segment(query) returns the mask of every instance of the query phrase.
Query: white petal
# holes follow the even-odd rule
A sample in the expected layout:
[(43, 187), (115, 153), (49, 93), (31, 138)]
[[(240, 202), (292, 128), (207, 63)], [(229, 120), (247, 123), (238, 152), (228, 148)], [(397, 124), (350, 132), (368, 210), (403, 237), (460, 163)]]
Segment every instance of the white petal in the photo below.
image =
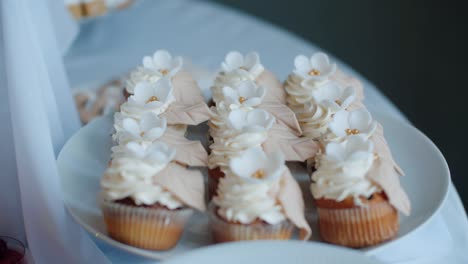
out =
[(320, 52), (313, 54), (310, 60), (312, 68), (316, 69), (322, 72), (330, 70), (329, 69), (329, 60), (328, 56), (324, 53), (323, 52)]
[(135, 120), (131, 118), (125, 118), (122, 122), (122, 124), (123, 128), (135, 138), (140, 138), (140, 129), (139, 125), (136, 120)]
[(170, 69), (172, 65), (172, 57), (170, 53), (168, 51), (164, 50), (159, 50), (155, 52), (153, 56), (153, 63), (156, 69)]
[(302, 55), (299, 55), (295, 57), (294, 64), (297, 71), (304, 73), (308, 73), (311, 67), (309, 61), (309, 60), (306, 56)]
[(154, 68), (153, 62), (153, 58), (149, 56), (146, 56), (144, 57), (142, 62), (144, 67), (146, 68), (150, 68), (150, 69)]
[(236, 86), (239, 95), (245, 98), (250, 98), (254, 96), (257, 88), (257, 85), (252, 81), (244, 81), (240, 83), (239, 83), (237, 87)]
[(342, 137), (347, 135), (346, 131), (349, 127), (348, 121), (348, 117), (349, 113), (345, 110), (341, 110), (335, 114), (332, 121), (330, 122), (329, 127), (332, 132), (337, 136)]
[(372, 120), (372, 118), (370, 114), (365, 108), (361, 108), (361, 109), (356, 110), (349, 113), (348, 121), (350, 125), (350, 128), (355, 129), (357, 129), (361, 131), (364, 131), (368, 129), (370, 124)]
[(225, 66), (225, 71), (231, 71), (239, 68), (243, 66), (244, 66), (244, 60), (243, 56), (240, 52), (236, 51), (232, 51), (228, 53), (225, 58), (225, 63), (223, 63), (223, 66)]
[(126, 149), (130, 151), (130, 153), (131, 153), (137, 157), (142, 158), (145, 156), (145, 149), (142, 145), (137, 143), (138, 142), (130, 142), (126, 144)]
[(228, 86), (226, 86), (222, 88), (223, 95), (227, 100), (228, 98), (229, 103), (234, 103), (236, 100), (238, 103), (239, 96), (237, 90), (234, 89)]
[(235, 109), (237, 110), (233, 110), (229, 115), (229, 122), (232, 128), (237, 129), (235, 130), (240, 130), (244, 127), (247, 113), (242, 109)]
[(256, 124), (257, 125), (264, 126), (268, 124), (269, 118), (269, 113), (264, 110), (260, 109), (253, 109), (255, 110), (251, 110), (247, 115), (247, 119), (246, 117), (247, 124), (252, 125)]
[(260, 98), (256, 97), (248, 99), (242, 103), (246, 107), (251, 107), (256, 106), (261, 104), (262, 100)]
[(244, 66), (249, 69), (250, 69), (255, 65), (260, 63), (260, 59), (258, 53), (255, 52), (251, 52), (247, 54), (244, 59)]
[(343, 145), (343, 143), (342, 143), (331, 142), (327, 144), (326, 149), (326, 155), (331, 159), (335, 161), (344, 161), (346, 158), (346, 150)]
[(149, 83), (145, 82), (141, 82), (137, 83), (134, 89), (134, 93), (131, 97), (134, 101), (140, 104), (144, 104), (153, 94), (153, 90)]
[(264, 152), (259, 148), (251, 148), (246, 151), (242, 153), (239, 157), (235, 157), (231, 159), (230, 164), (230, 168), (233, 173), (240, 177), (246, 178), (250, 178), (252, 174), (260, 168), (259, 164), (264, 164), (266, 157)]
[(355, 97), (355, 88), (351, 86), (349, 86), (345, 88), (341, 95), (339, 99), (341, 102), (341, 106), (344, 110), (345, 109), (354, 101)]

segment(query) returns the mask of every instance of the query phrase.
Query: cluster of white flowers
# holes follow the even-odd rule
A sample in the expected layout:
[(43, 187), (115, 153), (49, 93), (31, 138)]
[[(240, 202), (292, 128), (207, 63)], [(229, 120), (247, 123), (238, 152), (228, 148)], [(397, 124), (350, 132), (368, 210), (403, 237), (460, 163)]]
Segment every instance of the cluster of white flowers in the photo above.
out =
[(127, 101), (121, 105), (121, 111), (114, 114), (114, 131), (113, 138), (116, 144), (112, 149), (112, 157), (111, 164), (106, 171), (101, 183), (108, 198), (121, 198), (121, 196), (128, 196), (133, 197), (136, 203), (146, 203), (161, 202), (162, 196), (170, 208), (181, 206), (179, 202), (169, 196), (171, 195), (152, 183), (152, 177), (163, 169), (175, 158), (176, 150), (160, 140), (166, 131), (167, 125), (167, 119), (161, 116), (175, 100), (171, 79), (180, 69), (182, 62), (180, 58), (173, 59), (167, 51), (157, 50), (153, 57), (144, 57), (142, 66), (133, 72), (127, 84), (127, 90), (131, 94)]
[[(216, 104), (212, 109), (213, 117), (210, 122), (210, 134), (213, 138), (212, 151), (209, 160), (210, 167), (212, 168), (221, 166), (224, 171), (228, 170), (241, 177), (245, 178), (244, 174), (240, 175), (232, 171), (232, 166), (242, 166), (238, 163), (232, 164), (231, 161), (238, 157), (243, 157), (253, 150), (263, 152), (261, 145), (268, 139), (268, 130), (272, 127), (275, 122), (275, 117), (265, 110), (258, 108), (266, 94), (266, 87), (259, 86), (256, 82), (256, 78), (262, 73), (264, 69), (260, 62), (259, 57), (257, 53), (250, 53), (244, 56), (238, 52), (234, 51), (227, 54), (225, 60), (222, 64), (222, 70), (219, 74), (212, 89), (213, 93), (213, 97)], [(257, 155), (254, 160), (258, 161), (267, 154), (263, 153), (263, 156)], [(263, 177), (260, 179), (267, 179), (270, 177)], [(252, 173), (249, 177), (254, 177)]]
[(288, 94), (288, 104), (295, 112), (305, 135), (317, 140), (322, 144), (324, 152), (317, 155), (315, 163), (316, 170), (312, 175), (311, 191), (316, 198), (328, 198), (340, 201), (350, 196), (355, 198), (356, 203), (360, 203), (359, 196), (367, 197), (378, 190), (366, 176), (374, 161), (373, 144), (369, 139), (377, 128), (377, 124), (372, 118), (367, 109), (363, 107), (355, 110), (347, 109), (356, 99), (356, 92), (354, 87), (342, 85), (332, 77), (337, 69), (336, 64), (331, 62), (326, 54), (320, 52), (314, 54), (309, 58), (303, 55), (297, 56), (294, 62), (295, 69), (286, 82), (285, 87)]

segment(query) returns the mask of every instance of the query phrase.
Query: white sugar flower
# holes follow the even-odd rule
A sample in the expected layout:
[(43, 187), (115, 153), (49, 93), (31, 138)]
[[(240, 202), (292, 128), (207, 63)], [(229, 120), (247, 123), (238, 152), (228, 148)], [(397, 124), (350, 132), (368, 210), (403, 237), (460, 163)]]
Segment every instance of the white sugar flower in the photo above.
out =
[(358, 134), (365, 137), (370, 137), (377, 127), (377, 123), (373, 120), (371, 115), (365, 108), (361, 108), (350, 112), (343, 110), (341, 110), (334, 115), (332, 120), (329, 125), (329, 128), (334, 135), (341, 138), (352, 135), (356, 135)]
[(330, 161), (332, 161), (337, 164), (344, 164), (361, 160), (366, 160), (373, 159), (373, 145), (372, 141), (366, 139), (360, 136), (353, 135), (353, 136), (348, 137), (346, 141), (340, 143), (336, 142), (331, 142), (327, 144), (325, 152), (326, 158)]
[(165, 50), (157, 50), (153, 56), (145, 56), (143, 59), (143, 66), (138, 67), (137, 69), (131, 72), (129, 78), (126, 82), (126, 89), (130, 94), (134, 94), (135, 87), (137, 84), (144, 81), (145, 82), (154, 83), (164, 77), (170, 78), (174, 76), (177, 72), (181, 70), (183, 63), (183, 61), (181, 57), (172, 58), (171, 54)]
[(226, 55), (225, 60), (221, 65), (222, 69), (225, 74), (236, 73), (240, 74), (245, 75), (245, 74), (250, 75), (252, 80), (256, 79), (264, 70), (264, 68), (260, 62), (259, 55), (255, 52), (248, 53), (244, 57), (239, 51), (231, 51)]
[(340, 87), (337, 83), (333, 82), (329, 82), (326, 84), (322, 85), (311, 91), (311, 95), (314, 101), (319, 104), (323, 105), (329, 108), (335, 112), (341, 109), (346, 109), (354, 100), (356, 96), (355, 90), (353, 87), (349, 86), (345, 88)]
[(163, 117), (162, 119), (152, 112), (148, 112), (143, 115), (140, 120), (138, 120), (131, 118), (125, 118), (121, 121), (121, 125), (122, 129), (117, 133), (117, 137), (119, 141), (119, 145), (130, 141), (138, 141), (136, 142), (147, 141), (151, 142), (161, 137), (164, 133), (166, 129), (167, 125), (167, 120)]
[(171, 77), (175, 75), (182, 67), (183, 61), (181, 57), (177, 57), (173, 58), (169, 52), (165, 50), (158, 50), (151, 56), (145, 56), (143, 59), (143, 67), (148, 70), (152, 71), (154, 74), (160, 77)]
[(232, 109), (242, 107), (252, 107), (260, 105), (265, 94), (265, 89), (256, 85), (254, 81), (244, 81), (233, 87), (226, 86), (222, 89), (224, 100), (228, 106)]
[(231, 127), (235, 130), (243, 133), (246, 132), (265, 132), (269, 130), (272, 126), (275, 120), (273, 116), (266, 111), (261, 109), (255, 109), (248, 111), (241, 109), (237, 109), (230, 112), (228, 117), (228, 121)]
[(164, 78), (155, 83), (141, 82), (136, 85), (133, 95), (128, 98), (128, 101), (121, 106), (121, 111), (124, 116), (134, 117), (138, 119), (141, 118), (141, 115), (147, 112), (152, 112), (158, 115), (166, 111), (170, 104), (176, 100), (173, 94), (173, 90), (171, 82), (168, 79)]
[(279, 178), (284, 171), (284, 155), (280, 152), (275, 152), (268, 155), (259, 147), (254, 147), (242, 152), (240, 156), (232, 158), (229, 165), (232, 172), (237, 176), (249, 182), (255, 183), (265, 181), (271, 182)]
[(160, 141), (157, 141), (148, 146), (135, 142), (130, 142), (125, 145), (126, 151), (126, 157), (133, 158), (153, 164), (160, 164), (164, 166), (174, 159), (176, 153), (175, 149)]
[(304, 79), (309, 79), (316, 80), (320, 81), (325, 80), (332, 74), (336, 71), (336, 63), (330, 63), (328, 56), (324, 53), (320, 52), (316, 52), (318, 53), (313, 54), (310, 59), (303, 55), (299, 55), (296, 57), (294, 62), (295, 66), (294, 73), (300, 76)]

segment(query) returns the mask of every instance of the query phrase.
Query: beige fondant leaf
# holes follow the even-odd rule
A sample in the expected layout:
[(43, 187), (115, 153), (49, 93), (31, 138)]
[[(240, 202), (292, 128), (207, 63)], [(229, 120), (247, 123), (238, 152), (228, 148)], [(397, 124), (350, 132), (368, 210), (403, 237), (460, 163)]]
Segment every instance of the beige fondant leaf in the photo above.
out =
[(179, 199), (187, 206), (205, 212), (206, 208), (204, 197), (204, 182), (202, 173), (197, 170), (191, 170), (175, 163), (169, 163), (166, 168), (153, 177), (153, 182), (161, 186), (166, 189)]
[(275, 116), (277, 123), (278, 123), (285, 126), (291, 130), (296, 136), (300, 136), (302, 133), (302, 131), (294, 113), (290, 108), (283, 104), (274, 103), (270, 103), (264, 102), (257, 107), (270, 113), (274, 116)]
[(169, 125), (180, 124), (193, 125), (197, 125), (209, 119), (211, 115), (208, 106), (204, 102), (193, 105), (187, 105), (176, 101), (176, 102), (172, 103), (166, 112), (160, 115), (166, 118)]
[(300, 239), (304, 240), (308, 240), (312, 234), (312, 230), (306, 220), (304, 213), (304, 202), (302, 194), (300, 187), (292, 175), (288, 168), (286, 169), (281, 179), (281, 184), (278, 196), (279, 201), (282, 206), (286, 216), (292, 223), (300, 229)]
[(193, 105), (198, 104), (204, 102), (204, 99), (201, 93), (201, 91), (196, 82), (188, 71), (180, 71), (172, 78), (173, 90), (174, 95), (176, 99), (176, 102), (186, 105)]
[(268, 133), (268, 138), (266, 142), (262, 145), (266, 153), (270, 153), (279, 150), (284, 154), (287, 161), (298, 161), (302, 162), (310, 158), (314, 158), (318, 150), (318, 146), (316, 142), (311, 139), (303, 137), (297, 137), (292, 131), (285, 127), (275, 123)]
[(195, 141), (189, 140), (182, 135), (179, 131), (172, 129), (168, 129), (161, 139), (162, 141), (176, 149), (176, 155), (174, 159), (179, 163), (189, 166), (200, 167), (207, 167), (208, 157), (207, 153), (205, 149), (199, 141)]
[(276, 77), (274, 74), (267, 70), (264, 70), (264, 71), (261, 75), (257, 77), (256, 82), (259, 86), (261, 86), (265, 87), (266, 91), (265, 97), (263, 98), (263, 102), (271, 103), (275, 103), (286, 104), (286, 94), (281, 83)]
[(402, 170), (393, 159), (391, 151), (387, 143), (384, 138), (382, 125), (378, 124), (378, 127), (370, 139), (374, 144), (374, 152), (378, 155), (371, 168), (367, 176), (370, 179), (380, 186), (384, 190), (391, 204), (397, 209), (406, 215), (409, 215), (411, 208), (410, 202), (408, 197), (401, 185), (399, 177), (404, 174)]

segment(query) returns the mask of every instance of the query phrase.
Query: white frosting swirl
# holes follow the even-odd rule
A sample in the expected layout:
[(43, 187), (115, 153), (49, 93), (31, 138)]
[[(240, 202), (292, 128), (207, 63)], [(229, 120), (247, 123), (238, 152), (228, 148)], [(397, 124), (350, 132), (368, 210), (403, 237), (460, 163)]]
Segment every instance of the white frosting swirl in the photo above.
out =
[(367, 140), (361, 136), (350, 136), (343, 142), (339, 143), (335, 142), (331, 142), (327, 144), (325, 153), (318, 155), (316, 163), (317, 170), (311, 176), (312, 181), (311, 188), (312, 195), (317, 199), (323, 198), (335, 200), (339, 202), (349, 197), (353, 197), (356, 205), (362, 205), (360, 197), (367, 197), (381, 190), (366, 177), (366, 176), (374, 161), (373, 146), (372, 142)]
[(285, 218), (281, 205), (277, 204), (276, 200), (272, 194), (272, 190), (276, 189), (279, 182), (262, 182), (254, 184), (246, 182), (240, 178), (233, 176), (227, 176), (220, 179), (220, 182), (218, 188), (218, 196), (214, 197), (213, 202), (219, 207), (218, 214), (228, 221), (237, 222), (244, 224), (248, 224), (258, 219), (260, 219), (270, 224), (276, 224), (286, 219)]
[(244, 224), (248, 224), (258, 219), (260, 219), (270, 224), (276, 224), (286, 219), (282, 207), (277, 201), (276, 196), (278, 195), (280, 178), (284, 170), (284, 156), (280, 153), (274, 153), (267, 156), (261, 148), (251, 148), (241, 153), (239, 157), (233, 158), (230, 162), (229, 171), (224, 178), (220, 179), (218, 190), (218, 194), (213, 200), (214, 204), (219, 207), (218, 214), (227, 220)]
[(152, 143), (144, 142), (139, 143), (131, 142), (123, 146), (116, 146), (117, 150), (113, 149), (113, 159), (110, 167), (107, 168), (101, 181), (104, 198), (110, 200), (117, 200), (129, 197), (132, 198), (137, 205), (143, 204), (150, 205), (159, 203), (171, 209), (179, 208), (183, 205), (176, 197), (153, 182), (152, 177), (165, 168), (170, 161), (175, 157), (175, 150), (161, 142), (156, 142)]

